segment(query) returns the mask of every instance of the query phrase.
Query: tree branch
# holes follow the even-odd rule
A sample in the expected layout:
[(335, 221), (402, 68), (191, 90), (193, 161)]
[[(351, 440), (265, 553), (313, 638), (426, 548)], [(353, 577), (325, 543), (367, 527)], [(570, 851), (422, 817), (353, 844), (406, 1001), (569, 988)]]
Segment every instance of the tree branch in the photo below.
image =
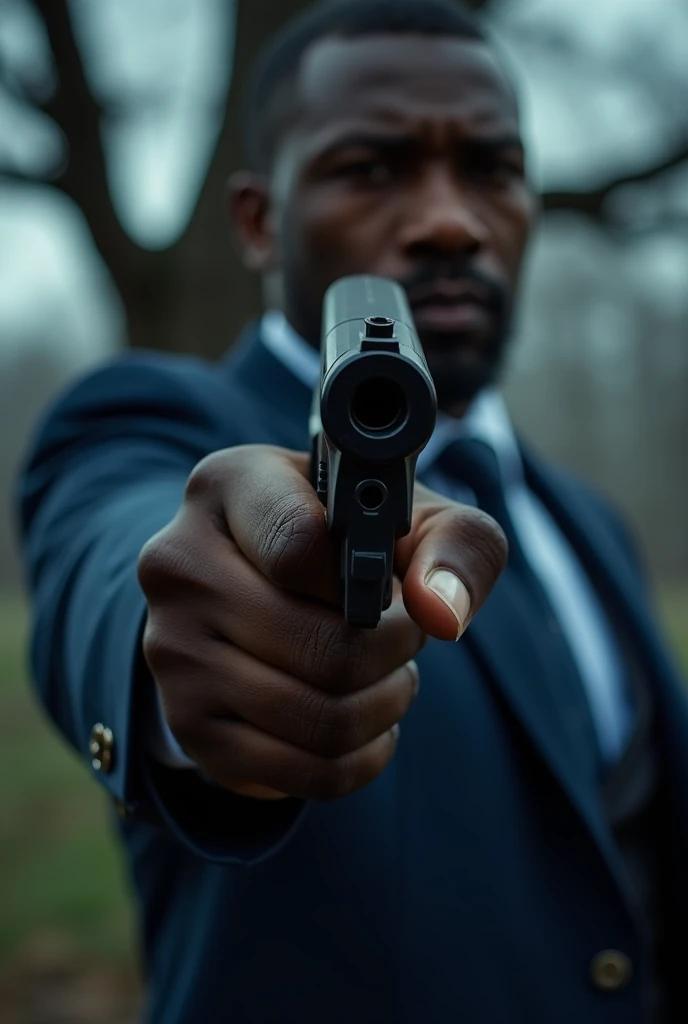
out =
[(629, 227), (623, 230), (612, 229), (612, 233), (626, 241), (635, 240), (662, 233), (676, 233), (685, 236), (688, 232), (688, 212), (674, 212), (666, 211), (645, 224)]
[(0, 90), (5, 93), (10, 100), (22, 105), (27, 105), (28, 98), (22, 90), (17, 81), (15, 76), (12, 76), (0, 60)]
[(35, 8), (42, 16), (52, 51), (58, 79), (54, 93), (43, 105), (43, 110), (52, 117), (65, 136), (69, 150), (67, 161), (51, 183), (71, 198), (84, 214), (92, 234), (94, 242), (113, 275), (116, 285), (120, 288), (129, 261), (135, 262), (140, 251), (121, 226), (113, 205), (108, 185), (106, 162), (100, 132), (102, 110), (88, 83), (69, 13), (67, 0), (33, 0)]
[(543, 209), (547, 212), (562, 210), (572, 210), (604, 224), (612, 225), (614, 221), (607, 208), (607, 202), (612, 193), (623, 187), (650, 182), (668, 171), (677, 167), (688, 160), (688, 138), (680, 142), (672, 151), (662, 159), (638, 171), (616, 176), (596, 188), (582, 191), (548, 191), (543, 193), (542, 198)]
[(218, 354), (226, 348), (228, 338), (235, 337), (249, 318), (259, 314), (262, 306), (261, 278), (245, 268), (231, 242), (231, 235), (226, 220), (227, 182), (231, 173), (243, 166), (243, 90), (257, 53), (267, 38), (309, 5), (310, 0), (237, 0), (236, 23), (228, 26), (232, 37), (227, 42), (228, 53), (233, 44), (233, 58), (230, 87), (217, 142), (196, 207), (177, 248), (192, 257), (185, 271), (190, 276), (200, 275), (206, 282), (215, 281), (228, 297), (223, 304), (223, 322), (218, 324), (217, 312), (211, 309), (194, 311), (195, 331), (201, 330), (209, 340), (208, 347)]
[[(82, 149), (88, 149), (89, 158), (96, 158), (96, 166), (91, 168), (96, 179), (104, 179), (105, 161), (100, 141), (99, 128), (101, 110), (89, 87), (68, 11), (67, 0), (34, 0), (35, 9), (42, 15), (58, 74), (58, 83), (54, 94), (45, 104), (43, 109), (54, 119), (63, 132), (70, 145)], [(70, 175), (65, 173), (64, 178), (56, 183), (67, 191), (71, 183)], [(78, 159), (70, 160), (70, 173), (74, 174)]]
[(41, 176), (34, 176), (27, 172), (18, 168), (12, 167), (4, 167), (0, 165), (0, 184), (19, 184), (29, 186), (45, 186), (45, 179)]
[(4, 55), (0, 52), (0, 85), (7, 95), (16, 102), (25, 106), (32, 106), (42, 109), (50, 90), (50, 84), (46, 75), (42, 75), (29, 67), (22, 68), (18, 70), (11, 66)]

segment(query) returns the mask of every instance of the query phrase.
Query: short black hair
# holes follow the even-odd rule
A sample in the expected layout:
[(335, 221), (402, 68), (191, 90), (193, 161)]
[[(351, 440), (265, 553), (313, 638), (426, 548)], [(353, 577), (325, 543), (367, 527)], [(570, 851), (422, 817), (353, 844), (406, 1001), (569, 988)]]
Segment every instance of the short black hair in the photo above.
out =
[[(390, 32), (453, 36), (481, 42), (487, 42), (487, 35), (469, 6), (462, 0), (322, 0), (306, 9), (270, 38), (260, 52), (250, 75), (244, 99), (244, 135), (245, 155), (254, 170), (267, 170), (274, 155), (284, 117), (294, 109), (289, 102), (290, 85), (295, 79), (302, 56), (312, 43), (329, 36), (351, 37)], [(276, 111), (278, 95), (280, 111)]]

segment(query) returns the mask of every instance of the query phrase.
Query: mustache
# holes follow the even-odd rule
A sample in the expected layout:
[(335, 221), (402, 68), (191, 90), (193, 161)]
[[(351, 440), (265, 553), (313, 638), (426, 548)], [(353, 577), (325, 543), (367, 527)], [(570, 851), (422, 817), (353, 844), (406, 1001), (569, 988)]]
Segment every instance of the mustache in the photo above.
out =
[(445, 260), (426, 261), (411, 274), (405, 278), (398, 279), (398, 283), (404, 288), (408, 295), (412, 297), (414, 292), (429, 288), (439, 281), (454, 282), (474, 286), (477, 293), (485, 296), (485, 302), (501, 319), (507, 315), (511, 302), (509, 290), (503, 282), (487, 274), (464, 260)]

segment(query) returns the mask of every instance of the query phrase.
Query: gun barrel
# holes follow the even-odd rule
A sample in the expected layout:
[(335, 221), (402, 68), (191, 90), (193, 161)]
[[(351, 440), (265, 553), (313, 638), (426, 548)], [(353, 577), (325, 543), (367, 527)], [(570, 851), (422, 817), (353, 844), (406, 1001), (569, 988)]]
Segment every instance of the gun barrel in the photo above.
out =
[(435, 389), (403, 290), (393, 281), (364, 275), (340, 279), (327, 290), (323, 310), (322, 364), (320, 386), (314, 397), (313, 482), (327, 508), (328, 528), (341, 539), (345, 614), (350, 623), (367, 629), (377, 625), (382, 611), (391, 602), (394, 542), (410, 530), (416, 458), (434, 431), (437, 409)]
[(416, 335), (413, 317), (404, 291), (397, 283), (388, 279), (367, 275), (354, 275), (340, 279), (332, 284), (325, 294), (323, 309), (323, 334), (324, 340), (339, 325), (352, 320), (359, 321), (369, 319), (378, 322), (388, 320), (403, 324), (415, 339)]
[(436, 398), (434, 386), (403, 289), (394, 281), (362, 275), (341, 279), (329, 288), (324, 302), (320, 408), (323, 429), (337, 448), (361, 458), (374, 459), (406, 458), (421, 449), (431, 436), (436, 420)]

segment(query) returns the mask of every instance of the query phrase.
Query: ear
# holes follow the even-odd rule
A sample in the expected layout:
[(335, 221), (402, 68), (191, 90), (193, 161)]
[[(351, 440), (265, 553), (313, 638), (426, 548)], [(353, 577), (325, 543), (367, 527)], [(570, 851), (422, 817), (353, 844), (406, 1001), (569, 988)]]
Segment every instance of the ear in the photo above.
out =
[(234, 230), (236, 241), (244, 264), (247, 268), (263, 273), (275, 269), (276, 261), (276, 240), (274, 236), (270, 206), (268, 178), (246, 171), (239, 171), (232, 175), (228, 183), (227, 204), (228, 216)]

